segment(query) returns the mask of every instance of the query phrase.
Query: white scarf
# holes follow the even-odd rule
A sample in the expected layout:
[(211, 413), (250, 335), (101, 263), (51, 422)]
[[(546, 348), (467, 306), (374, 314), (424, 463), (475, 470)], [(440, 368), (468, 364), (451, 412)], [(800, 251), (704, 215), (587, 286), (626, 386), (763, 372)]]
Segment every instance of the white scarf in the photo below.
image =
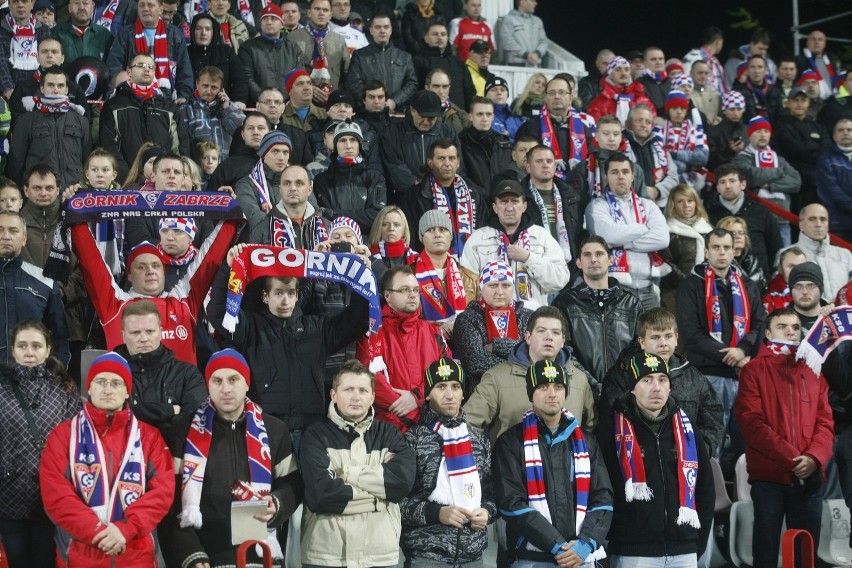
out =
[(476, 465), (453, 471), (452, 476), (447, 469), (446, 448), (451, 445), (468, 445), (472, 450), (467, 423), (463, 420), (456, 428), (450, 428), (438, 422), (434, 428), (436, 432), (443, 440), (443, 447), (441, 461), (438, 472), (436, 486), (429, 497), (429, 501), (448, 506), (459, 506), (471, 511), (481, 507), (481, 498), (482, 494), (480, 477)]
[(704, 260), (704, 236), (714, 228), (708, 222), (701, 218), (692, 226), (687, 225), (678, 219), (672, 218), (667, 221), (669, 232), (683, 237), (692, 238), (697, 241), (694, 265), (701, 264)]

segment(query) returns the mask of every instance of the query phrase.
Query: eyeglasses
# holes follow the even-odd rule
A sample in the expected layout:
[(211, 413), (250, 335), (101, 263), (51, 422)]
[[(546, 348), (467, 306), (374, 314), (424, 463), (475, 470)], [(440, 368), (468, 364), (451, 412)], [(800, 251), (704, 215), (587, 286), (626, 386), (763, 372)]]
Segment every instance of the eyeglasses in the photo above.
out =
[(572, 95), (572, 91), (564, 90), (558, 90), (554, 91), (553, 90), (545, 92), (549, 96), (557, 96), (564, 97)]
[(416, 287), (405, 287), (398, 289), (388, 289), (388, 291), (398, 293), (405, 295), (410, 295), (414, 293), (419, 293), (420, 289)]
[(259, 100), (258, 103), (266, 105), (280, 105), (284, 104), (284, 100), (270, 99), (262, 99), (264, 100)]
[(794, 290), (798, 292), (805, 291), (811, 292), (818, 288), (818, 285), (811, 283), (798, 283), (791, 287)]
[(124, 388), (126, 389), (125, 381), (117, 379), (111, 380), (102, 379), (93, 379), (90, 385), (94, 385), (103, 390), (108, 387), (112, 390), (119, 390)]
[(154, 64), (142, 63), (138, 63), (136, 64), (131, 65), (131, 68), (139, 68), (147, 70), (152, 70), (156, 69)]

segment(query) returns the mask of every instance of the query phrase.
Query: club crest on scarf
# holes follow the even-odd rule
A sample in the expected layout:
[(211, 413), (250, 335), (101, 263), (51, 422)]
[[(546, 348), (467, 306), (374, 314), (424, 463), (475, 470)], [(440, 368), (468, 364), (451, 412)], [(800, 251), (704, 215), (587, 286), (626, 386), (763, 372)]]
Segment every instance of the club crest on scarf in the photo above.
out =
[(498, 332), (500, 338), (506, 338), (509, 327), (510, 310), (504, 309), (491, 309), (490, 315), (493, 323)]
[(80, 455), (79, 459), (90, 464), (86, 466), (83, 462), (75, 464), (75, 475), (79, 482), (79, 487), (85, 503), (88, 505), (94, 490), (98, 482), (101, 472), (101, 468), (100, 464), (95, 464), (91, 463), (95, 459), (93, 455), (86, 456)]

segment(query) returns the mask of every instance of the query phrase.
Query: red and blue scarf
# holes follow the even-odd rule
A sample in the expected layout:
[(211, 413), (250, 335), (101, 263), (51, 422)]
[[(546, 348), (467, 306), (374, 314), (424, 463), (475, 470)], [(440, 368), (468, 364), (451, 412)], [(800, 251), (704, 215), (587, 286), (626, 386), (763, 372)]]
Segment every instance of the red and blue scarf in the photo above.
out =
[[(810, 66), (809, 68), (815, 71), (820, 80), (824, 80), (819, 71), (816, 58), (810, 50), (804, 47), (803, 53), (808, 61)], [(827, 70), (829, 75), (829, 78), (832, 79), (836, 76), (836, 72), (830, 59), (827, 54), (823, 54), (821, 59)]]
[(433, 208), (447, 213), (452, 222), (454, 243), (451, 252), (460, 256), (463, 251), (464, 244), (468, 239), (475, 229), (476, 221), (476, 212), (472, 193), (462, 178), (458, 175), (454, 176), (452, 188), (455, 200), (455, 209), (451, 208), (451, 200), (446, 188), (439, 184), (434, 176), (430, 174), (428, 179), (432, 193)]
[(111, 31), (111, 27), (121, 0), (110, 0), (108, 4), (98, 19), (97, 24)]
[(380, 241), (375, 245), (370, 248), (371, 254), (380, 259), (392, 259), (403, 258), (405, 264), (410, 264), (416, 259), (417, 253), (410, 249), (403, 239), (390, 243), (384, 241)]
[(467, 305), (466, 296), (462, 277), (456, 261), (452, 255), (448, 255), (445, 265), (446, 292), (444, 285), (441, 281), (432, 262), (427, 253), (422, 252), (416, 258), (412, 264), (421, 292), (421, 302), (424, 320), (434, 322), (447, 320), (464, 311)]
[(264, 164), (262, 159), (257, 162), (249, 175), (249, 179), (255, 188), (258, 200), (262, 211), (267, 212), (271, 210), (273, 205), (271, 201), (271, 195), (264, 171)]
[(313, 38), (312, 70), (310, 75), (315, 84), (320, 84), (330, 81), (331, 77), (328, 67), (328, 61), (325, 42), (329, 30), (327, 26), (323, 29), (315, 28), (312, 23), (308, 22), (306, 28)]
[[(545, 103), (541, 109), (539, 117), (542, 143), (553, 151), (557, 166), (557, 174), (560, 178), (565, 179), (567, 167), (557, 140), (556, 131), (549, 111)], [(586, 134), (586, 122), (584, 118), (585, 114), (578, 112), (571, 108), (568, 118), (571, 146), (571, 160), (582, 161), (589, 155)]]
[(52, 96), (43, 95), (39, 96), (33, 96), (32, 99), (33, 110), (45, 113), (66, 113), (74, 107), (67, 95), (60, 95)]
[[(630, 270), (627, 252), (622, 248), (612, 248), (612, 260), (608, 271), (616, 277), (620, 275), (629, 275)], [(608, 205), (611, 218), (617, 223), (627, 224), (626, 218), (618, 201), (608, 186), (603, 193)], [(643, 201), (639, 199), (635, 191), (631, 189), (632, 207), (637, 224), (647, 225), (647, 215)], [(663, 276), (671, 270), (665, 271), (666, 264), (662, 257), (656, 252), (647, 253), (651, 264), (651, 277)]]
[[(272, 245), (287, 248), (298, 248), (297, 243), (295, 230), (291, 219), (288, 218), (282, 219), (273, 216), (271, 220), (272, 238)], [(315, 215), (306, 221), (311, 224), (309, 231), (312, 237), (311, 243), (303, 243), (303, 248), (315, 249), (317, 245), (328, 240), (329, 236), (323, 220), (319, 215)]]
[[(694, 431), (689, 418), (683, 410), (679, 409), (671, 415), (677, 455), (677, 469), (679, 492), (679, 511), (676, 523), (680, 525), (689, 525), (697, 529), (700, 525), (696, 509), (695, 491), (698, 474), (698, 451)], [(647, 483), (642, 452), (637, 440), (634, 426), (622, 412), (615, 412), (615, 444), (618, 461), (625, 484), (625, 495), (627, 503), (635, 500), (648, 501), (653, 500), (653, 492)]]
[[(751, 317), (750, 310), (750, 301), (745, 283), (737, 270), (732, 265), (728, 270), (727, 279), (731, 288), (732, 306), (733, 312), (732, 316), (733, 332), (728, 347), (736, 347), (750, 330)], [(716, 280), (716, 274), (708, 263), (704, 268), (706, 312), (710, 336), (721, 343), (723, 335), (722, 331), (721, 308)]]
[(702, 46), (699, 51), (703, 60), (708, 66), (710, 71), (709, 76), (709, 86), (721, 94), (726, 94), (729, 90), (729, 89), (725, 80), (724, 69), (717, 57), (711, 54), (706, 48)]
[[(153, 50), (153, 55), (155, 63), (155, 76), (160, 87), (166, 89), (171, 89), (174, 79), (172, 71), (172, 65), (169, 58), (169, 51), (166, 24), (162, 18), (158, 20), (155, 32)], [(150, 54), (151, 51), (146, 38), (142, 21), (137, 19), (135, 26), (135, 49), (136, 53)]]
[(12, 37), (9, 46), (10, 50), (9, 57), (9, 61), (14, 69), (27, 70), (37, 70), (39, 66), (37, 56), (37, 44), (36, 31), (37, 21), (34, 15), (31, 14), (26, 24), (18, 26), (11, 14), (6, 13), (6, 22), (12, 33)]
[(804, 359), (807, 365), (818, 375), (821, 371), (821, 367), (827, 356), (842, 342), (852, 339), (852, 306), (845, 305), (837, 307), (827, 316), (820, 317), (815, 323), (799, 346), (796, 359)]
[(147, 86), (139, 85), (129, 80), (126, 83), (130, 89), (133, 97), (137, 102), (141, 103), (162, 94), (157, 82)]
[(107, 460), (101, 441), (85, 407), (71, 420), (70, 461), (72, 468), (72, 482), (77, 493), (84, 503), (95, 512), (100, 522), (104, 525), (124, 520), (126, 508), (131, 505), (145, 492), (146, 474), (146, 460), (143, 452), (139, 424), (132, 412), (128, 408), (127, 443), (118, 472), (110, 488), (111, 462)]
[(467, 424), (463, 419), (459, 425), (453, 428), (447, 427), (439, 421), (429, 424), (428, 428), (438, 434), (442, 440), (442, 457), (437, 476), (437, 480), (435, 488), (429, 497), (429, 501), (448, 506), (459, 506), (471, 511), (480, 508), (482, 495), (480, 476), (476, 464)]

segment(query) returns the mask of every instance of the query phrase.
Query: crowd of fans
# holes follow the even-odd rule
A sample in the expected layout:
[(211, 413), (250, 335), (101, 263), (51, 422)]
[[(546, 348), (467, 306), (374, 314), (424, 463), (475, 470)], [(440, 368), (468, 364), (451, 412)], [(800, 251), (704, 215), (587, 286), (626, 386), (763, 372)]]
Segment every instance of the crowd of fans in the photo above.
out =
[(396, 566), (402, 549), (407, 567), (481, 566), (488, 524), (498, 523), (499, 566), (579, 565), (606, 557), (613, 567), (708, 565), (714, 546), (712, 457), (731, 480), (736, 460), (744, 453), (755, 506), (755, 566), (776, 566), (782, 521), (819, 537), (823, 498), (852, 494), (852, 406), (852, 297), (852, 252), (830, 243), (852, 235), (852, 76), (841, 71), (820, 31), (810, 32), (802, 56), (769, 55), (769, 34), (759, 30), (723, 63), (724, 32), (707, 27), (697, 48), (674, 60), (654, 45), (621, 56), (603, 48), (587, 77), (533, 73), (521, 94), (489, 69), (493, 54), (505, 65), (541, 67), (549, 45), (534, 0), (517, 0), (496, 34), (481, 17), (483, 0), (285, 0), (281, 3), (241, 0), (69, 0), (10, 0), (0, 22), (0, 167), (0, 293), (3, 297), (0, 380), (0, 535), (11, 566), (167, 566), (199, 568), (235, 565), (239, 534), (260, 538), (276, 559), (298, 546), (303, 566)]

